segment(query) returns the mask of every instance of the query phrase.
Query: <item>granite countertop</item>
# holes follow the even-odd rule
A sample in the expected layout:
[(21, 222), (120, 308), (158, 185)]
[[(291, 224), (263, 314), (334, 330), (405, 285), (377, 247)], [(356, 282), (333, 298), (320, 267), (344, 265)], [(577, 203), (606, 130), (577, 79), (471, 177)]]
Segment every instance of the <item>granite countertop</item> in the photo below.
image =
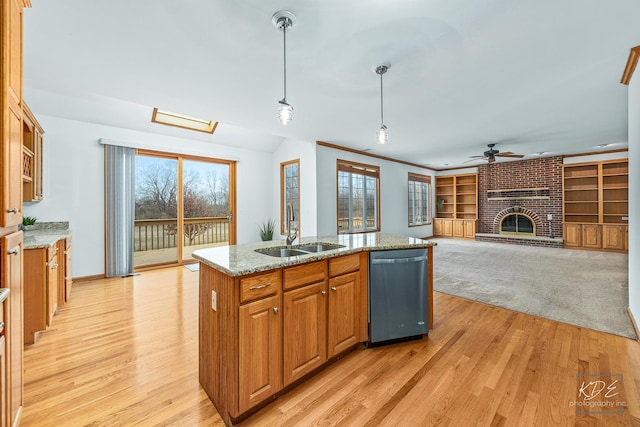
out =
[(209, 248), (197, 250), (192, 253), (194, 258), (211, 267), (232, 276), (240, 276), (252, 273), (305, 263), (363, 251), (416, 248), (423, 248), (437, 245), (436, 243), (426, 240), (404, 236), (384, 233), (367, 233), (317, 237), (307, 237), (295, 242), (292, 248), (306, 244), (319, 242), (343, 245), (344, 247), (321, 252), (289, 257), (278, 258), (255, 252), (256, 249), (286, 246), (284, 240), (253, 243)]
[(48, 248), (55, 244), (59, 240), (72, 237), (68, 222), (48, 222), (46, 223), (37, 223), (24, 230), (23, 243), (23, 249), (31, 249)]

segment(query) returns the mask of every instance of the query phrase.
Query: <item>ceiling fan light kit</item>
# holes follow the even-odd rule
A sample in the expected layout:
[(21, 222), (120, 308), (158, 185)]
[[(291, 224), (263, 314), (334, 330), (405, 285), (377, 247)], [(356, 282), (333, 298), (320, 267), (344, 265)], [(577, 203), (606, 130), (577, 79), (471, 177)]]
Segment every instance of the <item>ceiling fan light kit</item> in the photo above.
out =
[(282, 100), (278, 101), (278, 118), (281, 124), (287, 125), (293, 120), (294, 109), (287, 101), (287, 91), (286, 87), (287, 83), (286, 66), (286, 36), (287, 30), (291, 30), (297, 21), (295, 16), (291, 12), (282, 10), (273, 14), (272, 18), (272, 22), (277, 29), (283, 32), (284, 60), (283, 59), (284, 79), (284, 96)]

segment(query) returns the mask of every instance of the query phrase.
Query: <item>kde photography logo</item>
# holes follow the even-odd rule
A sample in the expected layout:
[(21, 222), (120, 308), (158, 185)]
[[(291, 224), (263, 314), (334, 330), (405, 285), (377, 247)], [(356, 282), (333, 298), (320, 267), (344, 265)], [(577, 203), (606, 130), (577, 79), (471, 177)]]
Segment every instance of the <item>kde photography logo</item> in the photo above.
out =
[(585, 414), (618, 414), (622, 414), (627, 405), (624, 394), (623, 374), (576, 374), (576, 388), (577, 394), (575, 400), (569, 402), (569, 407), (576, 407), (576, 415)]

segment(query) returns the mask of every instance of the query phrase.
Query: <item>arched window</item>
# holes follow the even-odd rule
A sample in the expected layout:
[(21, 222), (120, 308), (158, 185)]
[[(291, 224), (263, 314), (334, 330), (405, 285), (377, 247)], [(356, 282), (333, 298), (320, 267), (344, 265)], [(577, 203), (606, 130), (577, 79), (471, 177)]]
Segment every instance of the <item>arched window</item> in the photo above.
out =
[(500, 227), (500, 234), (509, 234), (528, 235), (535, 236), (535, 222), (528, 216), (521, 213), (510, 213), (501, 220)]

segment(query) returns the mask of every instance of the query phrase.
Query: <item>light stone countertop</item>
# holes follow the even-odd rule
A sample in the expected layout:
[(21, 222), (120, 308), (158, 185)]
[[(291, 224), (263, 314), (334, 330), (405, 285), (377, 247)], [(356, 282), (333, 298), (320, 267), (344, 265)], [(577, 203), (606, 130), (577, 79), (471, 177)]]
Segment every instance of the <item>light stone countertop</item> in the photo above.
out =
[(317, 237), (305, 237), (300, 240), (296, 240), (291, 248), (306, 244), (319, 242), (344, 245), (344, 247), (321, 252), (289, 257), (278, 258), (255, 252), (256, 249), (282, 247), (286, 247), (284, 240), (280, 240), (209, 248), (193, 251), (193, 257), (203, 263), (230, 276), (241, 276), (257, 272), (265, 271), (288, 266), (297, 265), (338, 256), (365, 251), (397, 249), (426, 248), (438, 244), (428, 240), (398, 235), (383, 233), (367, 233), (365, 234), (351, 234)]
[(58, 240), (70, 238), (71, 236), (71, 231), (69, 228), (68, 222), (52, 222), (50, 223), (36, 223), (33, 228), (29, 228), (24, 231), (23, 242), (23, 247), (25, 250), (30, 249), (48, 248), (55, 244)]

